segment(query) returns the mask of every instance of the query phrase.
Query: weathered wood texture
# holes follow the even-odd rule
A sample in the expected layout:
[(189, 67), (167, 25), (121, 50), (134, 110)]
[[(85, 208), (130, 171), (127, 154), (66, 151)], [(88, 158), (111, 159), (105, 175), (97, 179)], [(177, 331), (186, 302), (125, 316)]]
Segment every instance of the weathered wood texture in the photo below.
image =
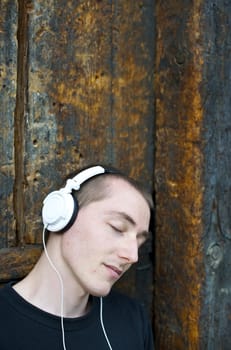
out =
[(42, 250), (40, 244), (39, 246), (31, 245), (31, 246), (12, 248), (6, 248), (1, 249), (1, 255), (0, 274), (1, 278), (0, 283), (8, 282), (10, 280), (17, 280), (28, 273), (28, 271), (35, 263), (38, 259), (41, 254)]
[(231, 262), (231, 145), (231, 1), (216, 1), (211, 4), (208, 0), (204, 5), (203, 29), (204, 51), (203, 83), (201, 92), (204, 110), (204, 120), (203, 127), (205, 168), (204, 175), (204, 181), (205, 187), (203, 221), (204, 219), (204, 253), (206, 277), (203, 291), (204, 299), (200, 322), (201, 334), (201, 347), (213, 350), (220, 349), (226, 350), (231, 349), (230, 331), (231, 327), (231, 276), (230, 272)]
[(156, 68), (156, 133), (157, 137), (156, 148), (156, 201), (157, 205), (156, 226), (156, 269), (155, 324), (157, 349), (211, 349), (231, 349), (230, 328), (231, 305), (230, 300), (231, 283), (230, 272), (231, 257), (230, 253), (231, 225), (230, 205), (231, 199), (231, 121), (230, 114), (231, 106), (230, 77), (231, 65), (230, 61), (231, 47), (230, 25), (231, 15), (231, 3), (226, 1), (188, 1), (168, 2), (158, 1), (156, 5), (157, 33)]
[(0, 143), (0, 199), (1, 224), (0, 233), (0, 247), (10, 246), (15, 244), (15, 225), (13, 205), (14, 168), (14, 111), (16, 103), (17, 67), (17, 40), (16, 36), (17, 28), (17, 1), (1, 1), (0, 4), (0, 66), (0, 118), (1, 122)]
[[(111, 154), (112, 160), (132, 176), (147, 184), (150, 189), (153, 178), (154, 148), (153, 150), (154, 138), (154, 92), (153, 88), (154, 56), (154, 6), (153, 1), (124, 1), (122, 0), (113, 2), (112, 35), (112, 100), (112, 152)], [(140, 252), (140, 258), (136, 268), (129, 272), (133, 278), (129, 279), (137, 282), (132, 283), (125, 279), (125, 285), (122, 284), (122, 288), (127, 292), (133, 287), (133, 295), (144, 302), (152, 313), (153, 297), (153, 278), (148, 277), (153, 273), (153, 266), (151, 258), (151, 253), (153, 249), (152, 242), (148, 242)]]
[[(231, 309), (230, 300), (231, 282), (229, 273), (231, 236), (230, 209), (231, 196), (230, 79), (230, 27), (231, 5), (227, 0), (205, 1), (129, 1), (120, 0), (112, 1), (13, 1), (1, 0), (0, 37), (0, 116), (1, 120), (0, 143), (0, 206), (1, 218), (0, 241), (0, 282), (21, 278), (30, 270), (40, 253), (41, 235), (41, 202), (46, 193), (62, 185), (61, 178), (90, 162), (107, 162), (126, 170), (133, 176), (152, 186), (154, 155), (153, 146), (156, 134), (156, 158), (155, 181), (156, 192), (155, 289), (155, 332), (157, 349), (231, 349), (229, 333)], [(153, 282), (150, 244), (144, 247), (139, 264), (121, 281), (119, 288), (141, 299), (151, 311)], [(154, 59), (154, 44), (156, 61), (155, 86), (153, 82)], [(154, 129), (154, 106), (156, 106), (156, 133)], [(157, 21), (155, 43), (155, 17)]]
[[(6, 116), (2, 120), (5, 128), (11, 120), (8, 130), (11, 135), (1, 132), (2, 141), (9, 144), (8, 152), (15, 153), (15, 159), (11, 154), (11, 177), (7, 176), (3, 186), (8, 202), (4, 201), (1, 208), (9, 208), (9, 220), (1, 220), (1, 248), (7, 248), (10, 235), (16, 247), (30, 247), (41, 243), (41, 212), (42, 200), (48, 192), (61, 186), (63, 178), (86, 164), (99, 162), (110, 163), (123, 169), (133, 176), (147, 184), (151, 190), (153, 174), (153, 146), (154, 106), (153, 85), (154, 25), (153, 4), (151, 0), (137, 2), (125, 1), (50, 1), (28, 1), (18, 0), (19, 7), (13, 7), (13, 2), (2, 1), (6, 13), (3, 25), (6, 31), (2, 45), (8, 47), (8, 38), (13, 37), (15, 44), (15, 50), (12, 54), (14, 60), (18, 59), (18, 68), (7, 73), (7, 79), (13, 84), (12, 74), (17, 74), (18, 84), (14, 88), (11, 104)], [(153, 277), (149, 254), (150, 246), (146, 246), (139, 265), (121, 283), (121, 288), (127, 292), (140, 298), (151, 308), (152, 300), (151, 289)], [(27, 254), (30, 263), (18, 275), (22, 275), (33, 266), (33, 252)], [(138, 286), (141, 270), (144, 277), (143, 287)], [(16, 32), (18, 28), (18, 52), (16, 45)], [(9, 259), (14, 265), (14, 256), (9, 254)], [(6, 275), (0, 271), (0, 277), (5, 280)], [(14, 201), (14, 208), (8, 204), (9, 200)], [(0, 158), (1, 167), (4, 160), (2, 152)], [(16, 230), (12, 219), (15, 215)], [(6, 61), (6, 53), (1, 53)], [(8, 262), (7, 269), (12, 265)], [(8, 101), (6, 96), (3, 103)], [(10, 13), (13, 19), (9, 18)]]

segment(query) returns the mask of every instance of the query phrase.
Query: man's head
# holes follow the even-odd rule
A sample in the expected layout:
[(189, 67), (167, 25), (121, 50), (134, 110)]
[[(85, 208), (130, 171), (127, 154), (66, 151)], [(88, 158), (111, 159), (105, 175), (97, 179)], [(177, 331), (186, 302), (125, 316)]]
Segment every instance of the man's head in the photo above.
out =
[(152, 205), (152, 200), (150, 195), (139, 185), (135, 181), (116, 171), (110, 171), (93, 176), (82, 183), (78, 191), (73, 190), (71, 196), (73, 195), (78, 203), (78, 212), (71, 225), (65, 229), (65, 234), (52, 234), (49, 239), (48, 244), (50, 249), (55, 248), (55, 255), (59, 257), (59, 267), (66, 279), (64, 283), (71, 280), (81, 293), (88, 293), (94, 295), (106, 295), (110, 290), (112, 286), (129, 268), (133, 264), (138, 261), (138, 249), (145, 241), (149, 234), (150, 212)]

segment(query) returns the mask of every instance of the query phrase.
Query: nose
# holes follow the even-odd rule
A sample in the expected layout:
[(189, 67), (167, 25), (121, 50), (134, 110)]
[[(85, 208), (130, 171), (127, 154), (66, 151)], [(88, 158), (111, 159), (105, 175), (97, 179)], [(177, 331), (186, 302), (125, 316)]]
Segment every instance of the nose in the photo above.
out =
[(138, 246), (137, 239), (135, 238), (125, 239), (124, 241), (120, 248), (119, 253), (119, 257), (126, 261), (129, 264), (133, 264), (137, 262), (138, 260)]

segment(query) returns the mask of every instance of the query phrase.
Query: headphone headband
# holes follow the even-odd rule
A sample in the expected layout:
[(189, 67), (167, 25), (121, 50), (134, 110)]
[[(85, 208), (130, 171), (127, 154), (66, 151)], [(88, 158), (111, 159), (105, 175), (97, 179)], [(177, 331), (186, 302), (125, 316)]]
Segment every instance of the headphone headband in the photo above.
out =
[(66, 191), (67, 189), (67, 193), (71, 193), (73, 189), (74, 190), (79, 190), (81, 185), (89, 179), (97, 175), (99, 175), (104, 173), (107, 171), (101, 166), (94, 166), (90, 168), (88, 168), (82, 171), (73, 178), (67, 180), (66, 185), (64, 188)]

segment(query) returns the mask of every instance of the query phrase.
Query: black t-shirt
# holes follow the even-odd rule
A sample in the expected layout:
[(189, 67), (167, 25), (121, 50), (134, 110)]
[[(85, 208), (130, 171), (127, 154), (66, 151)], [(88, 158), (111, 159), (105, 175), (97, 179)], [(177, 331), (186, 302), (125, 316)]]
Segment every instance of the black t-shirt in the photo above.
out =
[[(61, 326), (60, 317), (48, 313), (32, 305), (25, 300), (13, 289), (11, 283), (0, 289), (0, 350), (63, 350)], [(116, 292), (111, 292), (109, 295), (103, 298), (103, 316), (104, 326), (109, 340), (113, 350), (154, 350), (151, 328), (145, 312), (142, 306), (131, 298)], [(109, 348), (100, 321), (100, 299), (93, 296), (91, 311), (84, 316), (76, 318), (64, 318), (64, 323), (66, 350), (109, 350)]]

